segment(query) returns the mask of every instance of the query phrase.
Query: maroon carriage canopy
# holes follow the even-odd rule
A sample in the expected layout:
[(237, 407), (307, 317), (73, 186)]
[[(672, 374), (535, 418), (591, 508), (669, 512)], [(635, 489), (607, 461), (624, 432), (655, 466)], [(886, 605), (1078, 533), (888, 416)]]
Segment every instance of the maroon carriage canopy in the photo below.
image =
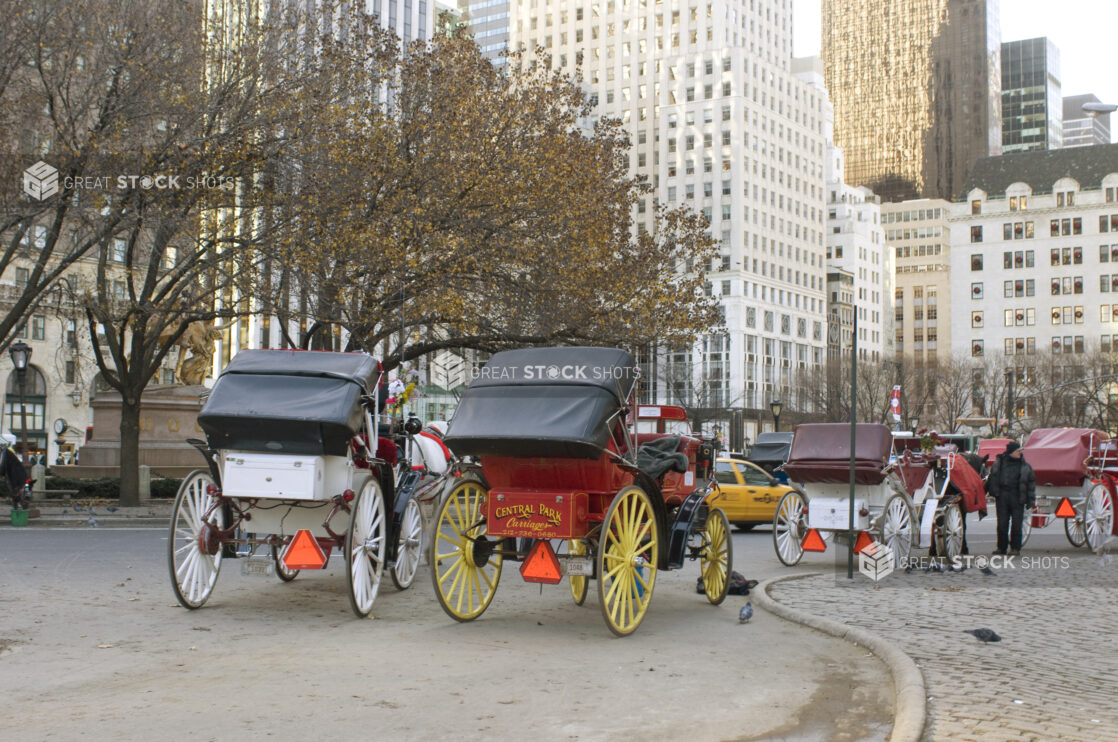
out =
[(1034, 470), (1037, 485), (1068, 486), (1079, 486), (1087, 475), (1085, 462), (1108, 436), (1100, 430), (1067, 428), (1047, 428), (1034, 430), (1029, 436), (1023, 448), (1023, 456)]
[[(800, 482), (833, 483), (849, 483), (850, 443), (850, 425), (846, 423), (817, 423), (797, 425), (788, 459), (784, 469), (792, 480)], [(890, 429), (884, 424), (857, 423), (855, 431), (855, 483), (860, 484), (880, 484), (884, 479), (883, 469), (889, 461), (892, 437)]]
[(989, 464), (992, 464), (997, 455), (1002, 454), (1012, 439), (1008, 438), (991, 438), (978, 441), (977, 453), (980, 458), (986, 458)]

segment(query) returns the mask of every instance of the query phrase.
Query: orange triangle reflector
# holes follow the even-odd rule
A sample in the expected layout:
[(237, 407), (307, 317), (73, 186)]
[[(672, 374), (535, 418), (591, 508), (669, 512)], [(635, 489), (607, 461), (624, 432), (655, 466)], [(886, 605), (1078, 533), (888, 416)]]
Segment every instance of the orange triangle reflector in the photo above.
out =
[(559, 563), (555, 553), (548, 540), (537, 540), (520, 568), (520, 573), (526, 582), (557, 584), (561, 581), (562, 575)]
[(325, 555), (318, 543), (309, 530), (302, 529), (298, 531), (284, 553), (282, 559), (287, 568), (293, 570), (299, 570), (322, 569), (325, 565), (327, 560)]
[(1060, 502), (1055, 512), (1055, 516), (1061, 518), (1074, 518), (1077, 514), (1068, 497), (1064, 497)]
[(806, 534), (801, 544), (801, 548), (805, 551), (822, 552), (826, 551), (826, 545), (817, 529), (810, 529)]
[(874, 542), (869, 533), (865, 531), (860, 531), (855, 542), (854, 553), (861, 553), (865, 550), (873, 546)]

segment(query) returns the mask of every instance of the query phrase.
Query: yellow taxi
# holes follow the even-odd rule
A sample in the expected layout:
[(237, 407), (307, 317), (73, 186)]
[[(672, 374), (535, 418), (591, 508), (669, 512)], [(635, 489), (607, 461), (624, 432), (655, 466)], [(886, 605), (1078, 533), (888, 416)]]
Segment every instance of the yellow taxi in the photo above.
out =
[(747, 531), (760, 524), (772, 524), (779, 500), (784, 494), (794, 489), (790, 486), (780, 483), (756, 464), (744, 460), (729, 458), (718, 458), (715, 463), (715, 478), (722, 494), (714, 505), (723, 510), (729, 521), (742, 530)]

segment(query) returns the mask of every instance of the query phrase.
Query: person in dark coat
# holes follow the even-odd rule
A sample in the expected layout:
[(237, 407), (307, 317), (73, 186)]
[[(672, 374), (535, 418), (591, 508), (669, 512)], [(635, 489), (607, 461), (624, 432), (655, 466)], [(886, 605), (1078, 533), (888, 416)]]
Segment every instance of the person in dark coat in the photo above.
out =
[(1004, 453), (998, 456), (988, 479), (988, 487), (997, 504), (997, 546), (995, 554), (1006, 555), (1018, 555), (1021, 547), (1023, 520), (1026, 510), (1031, 510), (1035, 503), (1035, 473), (1023, 456), (1019, 443), (1009, 442)]
[(18, 509), (26, 509), (28, 504), (23, 489), (27, 479), (27, 471), (20, 460), (19, 455), (14, 452), (12, 446), (13, 439), (6, 434), (0, 438), (0, 469), (7, 480), (13, 508)]

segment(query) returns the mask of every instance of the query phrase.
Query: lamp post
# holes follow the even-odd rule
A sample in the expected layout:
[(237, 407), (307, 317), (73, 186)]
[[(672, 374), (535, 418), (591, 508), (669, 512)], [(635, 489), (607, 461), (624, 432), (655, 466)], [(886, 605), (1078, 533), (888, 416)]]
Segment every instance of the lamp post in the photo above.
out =
[(18, 341), (9, 347), (10, 358), (16, 373), (19, 392), (20, 414), (22, 449), (22, 461), (26, 465), (28, 458), (28, 450), (26, 416), (25, 401), (24, 403), (26, 373), (32, 353), (32, 348), (22, 341)]
[(782, 410), (782, 403), (778, 400), (774, 400), (770, 402), (770, 410), (774, 419), (774, 432), (779, 432), (779, 427), (780, 417)]

